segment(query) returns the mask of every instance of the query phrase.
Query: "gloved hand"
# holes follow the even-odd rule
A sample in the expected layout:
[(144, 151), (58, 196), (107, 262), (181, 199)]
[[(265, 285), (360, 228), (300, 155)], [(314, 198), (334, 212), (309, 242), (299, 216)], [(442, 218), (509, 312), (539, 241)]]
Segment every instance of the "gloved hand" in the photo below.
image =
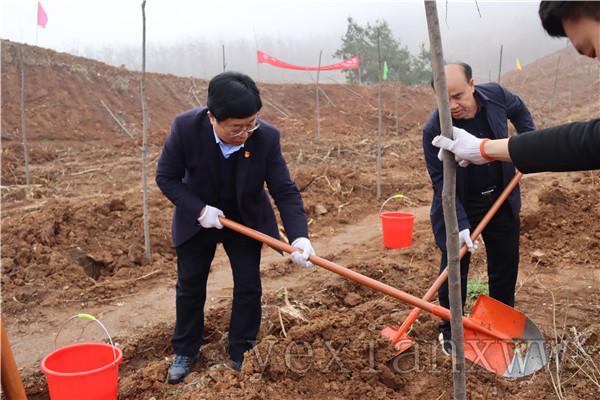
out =
[(306, 268), (310, 268), (314, 266), (308, 259), (311, 255), (316, 255), (315, 251), (312, 246), (310, 240), (304, 237), (301, 237), (294, 240), (291, 245), (294, 247), (302, 250), (302, 252), (298, 251), (292, 253), (291, 256), (293, 262), (299, 266)]
[[(455, 158), (461, 167), (467, 167), (470, 163), (478, 165), (489, 163), (490, 161), (485, 159), (481, 153), (480, 146), (483, 139), (480, 139), (460, 128), (453, 127), (453, 140), (441, 135), (439, 135), (433, 138), (432, 143), (435, 146), (450, 151), (455, 154)], [(441, 149), (437, 156), (441, 159)]]
[(205, 228), (213, 228), (222, 229), (223, 227), (219, 219), (220, 216), (224, 216), (224, 213), (218, 208), (206, 205), (202, 211), (198, 221), (201, 226)]
[(477, 249), (477, 245), (474, 245), (471, 239), (470, 235), (470, 231), (469, 229), (465, 229), (459, 232), (459, 246), (461, 249), (463, 245), (466, 244), (467, 248), (470, 253), (475, 253), (473, 252)]

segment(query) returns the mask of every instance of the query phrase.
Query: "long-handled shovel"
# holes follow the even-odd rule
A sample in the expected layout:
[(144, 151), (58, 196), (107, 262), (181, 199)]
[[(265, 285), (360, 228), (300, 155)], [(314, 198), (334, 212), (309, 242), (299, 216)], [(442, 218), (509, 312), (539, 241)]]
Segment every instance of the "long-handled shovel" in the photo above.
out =
[[(420, 314), (421, 310), (419, 307), (415, 307), (410, 313), (399, 328), (387, 327), (381, 331), (382, 336), (387, 337), (397, 351), (395, 357), (412, 347), (416, 342), (408, 333), (413, 324)], [(517, 172), (513, 178), (505, 188), (498, 198), (487, 212), (476, 228), (471, 234), (472, 241), (475, 242), (493, 217), (517, 185), (522, 177), (522, 173)], [(448, 268), (446, 267), (421, 299), (429, 302), (448, 278)], [(464, 244), (459, 253), (459, 259), (461, 259), (467, 254), (467, 246)]]
[[(528, 375), (542, 368), (547, 362), (544, 339), (538, 328), (522, 313), (485, 295), (480, 295), (473, 309), (471, 317), (463, 317), (465, 332), (465, 356), (471, 361), (500, 376), (509, 377), (520, 377)], [(363, 285), (422, 309), (446, 320), (450, 320), (450, 310), (423, 300), (376, 280), (317, 256), (310, 256), (309, 260), (314, 264)], [(226, 218), (220, 217), (221, 223), (226, 227), (284, 252), (291, 253), (299, 250), (285, 243)]]

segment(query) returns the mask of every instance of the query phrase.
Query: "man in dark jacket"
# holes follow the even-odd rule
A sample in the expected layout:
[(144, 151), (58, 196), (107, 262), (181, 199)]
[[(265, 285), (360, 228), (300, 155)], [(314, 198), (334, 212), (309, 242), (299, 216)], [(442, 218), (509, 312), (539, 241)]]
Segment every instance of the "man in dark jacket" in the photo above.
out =
[[(531, 115), (521, 99), (494, 82), (476, 86), (473, 81), (471, 67), (464, 63), (446, 65), (445, 70), (453, 125), (460, 127), (479, 138), (506, 138), (508, 134), (507, 120), (510, 120), (518, 132), (526, 132), (535, 128)], [(514, 306), (514, 295), (519, 263), (520, 195), (518, 186), (482, 233), (485, 242), (488, 265), (489, 293), (492, 297), (510, 306)], [(471, 166), (457, 171), (457, 197), (456, 202), (460, 242), (467, 245), (471, 253), (475, 250), (470, 237), (470, 229), (478, 224), (504, 188), (516, 174), (513, 165), (496, 163), (483, 166)], [(423, 130), (423, 142), (426, 165), (432, 181), (434, 193), (430, 215), (436, 242), (442, 253), (440, 272), (447, 266), (446, 237), (441, 198), (443, 182), (443, 167), (438, 154), (440, 150), (432, 145), (432, 139), (440, 133), (439, 114), (437, 110), (432, 113)], [(442, 348), (449, 356), (451, 335), (449, 322), (443, 321), (439, 326)], [(461, 259), (461, 282), (463, 305), (466, 299), (467, 279), (470, 254)], [(449, 307), (447, 283), (438, 291), (441, 306)]]
[(158, 162), (156, 181), (161, 191), (175, 206), (172, 229), (172, 234), (177, 256), (178, 279), (176, 289), (176, 325), (172, 340), (175, 357), (168, 374), (168, 381), (173, 384), (180, 381), (190, 372), (202, 341), (207, 279), (217, 244), (222, 243), (231, 263), (234, 284), (232, 309), (229, 333), (229, 352), (233, 368), (239, 370), (243, 361), (244, 352), (253, 346), (259, 329), (261, 317), (261, 292), (260, 269), (261, 243), (229, 230), (224, 230), (219, 218), (223, 216), (279, 239), (277, 223), (264, 183), (279, 210), (286, 233), (292, 245), (303, 251), (292, 254), (292, 260), (301, 266), (310, 267), (309, 256), (315, 254), (308, 237), (307, 220), (299, 190), (291, 178), (281, 151), (279, 131), (257, 116), (262, 105), (258, 88), (249, 76), (233, 72), (226, 72), (213, 77), (208, 86), (207, 108), (190, 110), (176, 117)]
[[(574, 171), (600, 169), (600, 119), (593, 119), (586, 122), (577, 122), (530, 132), (508, 139), (485, 140), (477, 138), (458, 128), (454, 128), (454, 140), (441, 136), (433, 138), (434, 145), (454, 153), (461, 166), (472, 164), (482, 165), (494, 161), (513, 162), (522, 173), (549, 171)], [(539, 9), (539, 15), (544, 29), (553, 37), (568, 37), (579, 53), (588, 57), (600, 59), (600, 2), (584, 1), (541, 1)]]

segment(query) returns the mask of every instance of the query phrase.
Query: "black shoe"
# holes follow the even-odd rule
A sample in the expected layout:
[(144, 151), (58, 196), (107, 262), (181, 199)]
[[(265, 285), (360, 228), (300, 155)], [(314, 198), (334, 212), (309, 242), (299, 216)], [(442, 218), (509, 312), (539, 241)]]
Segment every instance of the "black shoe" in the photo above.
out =
[(231, 360), (231, 368), (236, 371), (240, 372), (242, 367), (243, 361), (244, 360), (240, 361)]
[(174, 360), (168, 371), (168, 375), (167, 382), (171, 384), (175, 384), (181, 382), (191, 371), (193, 365), (198, 359), (198, 355), (192, 356), (176, 355)]
[(452, 345), (451, 340), (450, 338), (446, 338), (446, 334), (445, 336), (444, 333), (440, 333), (438, 337), (439, 342), (441, 346), (441, 349), (444, 355), (448, 356), (446, 357), (451, 357), (452, 355)]

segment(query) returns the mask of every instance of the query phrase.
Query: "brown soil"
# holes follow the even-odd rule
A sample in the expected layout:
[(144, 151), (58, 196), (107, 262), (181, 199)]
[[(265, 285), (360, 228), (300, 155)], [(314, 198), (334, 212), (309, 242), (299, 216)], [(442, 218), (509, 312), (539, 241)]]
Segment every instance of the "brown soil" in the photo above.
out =
[[(410, 307), (320, 269), (300, 270), (268, 249), (263, 264), (263, 321), (257, 347), (248, 354), (241, 374), (227, 368), (226, 345), (232, 284), (225, 255), (219, 251), (209, 279), (206, 341), (193, 373), (180, 385), (164, 384), (171, 353), (169, 341), (174, 319), (175, 258), (170, 243), (170, 205), (151, 183), (149, 207), (153, 261), (144, 260), (141, 207), (139, 75), (125, 69), (25, 45), (27, 126), (32, 184), (25, 186), (18, 103), (18, 44), (2, 41), (2, 313), (30, 399), (48, 399), (45, 380), (39, 371), (39, 359), (52, 350), (54, 333), (67, 317), (83, 310), (101, 317), (126, 355), (120, 374), (120, 399), (323, 398), (452, 398), (451, 362), (437, 348), (434, 317), (423, 313), (411, 332), (419, 345), (402, 357), (389, 362), (393, 350), (378, 334), (387, 325), (400, 323)], [(434, 105), (429, 88), (385, 87), (381, 200), (375, 197), (376, 89), (369, 87), (323, 85), (332, 103), (322, 100), (320, 139), (315, 138), (314, 87), (306, 85), (260, 85), (264, 97), (281, 110), (267, 104), (262, 115), (281, 129), (285, 156), (303, 195), (318, 254), (415, 295), (422, 295), (436, 276), (439, 259), (427, 217), (431, 191), (422, 156), (420, 127)], [(560, 352), (561, 389), (567, 399), (597, 399), (600, 359), (599, 325), (600, 234), (597, 173), (582, 173), (528, 175), (523, 181), (521, 261), (516, 307), (526, 313)], [(150, 178), (173, 116), (193, 105), (192, 84), (202, 94), (206, 81), (149, 73), (147, 87), (150, 115)], [(469, 364), (468, 382), (471, 399), (504, 398), (555, 398), (556, 365), (553, 358), (551, 367), (527, 378), (507, 381)], [(404, 193), (410, 201), (387, 206), (417, 213), (413, 246), (400, 250), (383, 249), (377, 213), (382, 200), (395, 193)], [(531, 105), (538, 124), (546, 120), (545, 108), (535, 101), (540, 85), (524, 82), (519, 92)], [(125, 136), (100, 103), (100, 99), (123, 118), (130, 129), (137, 132), (133, 141)], [(101, 335), (90, 329), (82, 333), (75, 325), (61, 336), (60, 344)], [(471, 277), (486, 278), (483, 250), (473, 259)], [(583, 58), (572, 54), (560, 58), (575, 64)], [(522, 71), (535, 77), (536, 63)], [(569, 110), (570, 102), (556, 104), (557, 109)], [(573, 102), (574, 114), (587, 104)], [(589, 358), (575, 348), (575, 337)]]

